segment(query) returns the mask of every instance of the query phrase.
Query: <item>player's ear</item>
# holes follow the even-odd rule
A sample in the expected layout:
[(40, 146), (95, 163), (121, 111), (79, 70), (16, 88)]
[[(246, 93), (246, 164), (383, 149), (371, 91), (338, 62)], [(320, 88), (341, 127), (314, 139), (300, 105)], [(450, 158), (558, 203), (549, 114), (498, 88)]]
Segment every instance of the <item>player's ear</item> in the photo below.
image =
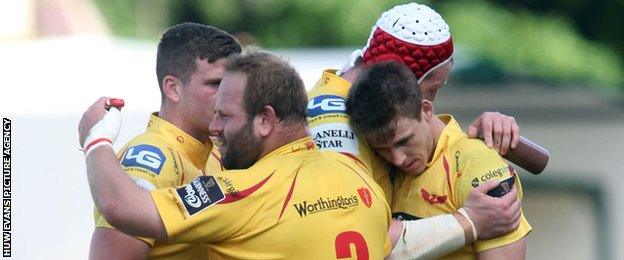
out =
[(421, 108), (421, 117), (426, 120), (428, 121), (432, 118), (435, 117), (435, 113), (434, 108), (431, 101), (423, 99), (422, 101)]
[(163, 93), (166, 98), (167, 99), (177, 103), (180, 99), (181, 90), (182, 86), (182, 82), (178, 78), (171, 75), (168, 75), (163, 78), (162, 87), (162, 89)]
[(254, 125), (261, 137), (265, 137), (269, 135), (274, 129), (279, 122), (278, 118), (275, 111), (273, 107), (269, 105), (265, 105), (254, 118)]

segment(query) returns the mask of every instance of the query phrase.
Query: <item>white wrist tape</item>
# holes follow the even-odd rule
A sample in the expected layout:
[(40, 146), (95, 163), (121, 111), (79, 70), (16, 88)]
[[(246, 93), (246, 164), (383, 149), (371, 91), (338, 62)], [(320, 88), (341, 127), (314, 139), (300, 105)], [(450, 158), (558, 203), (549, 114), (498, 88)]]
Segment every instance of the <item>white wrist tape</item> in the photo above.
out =
[(447, 214), (414, 221), (402, 221), (403, 225), (403, 230), (400, 237), (390, 255), (388, 259), (434, 259), (452, 252), (460, 248), (465, 245), (465, 236), (463, 228), (457, 220), (451, 214)]
[(468, 220), (471, 225), (472, 228), (473, 238), (476, 240), (478, 237), (477, 229), (474, 223), (470, 218), (465, 209), (466, 208), (461, 208), (457, 211), (461, 214)]
[(104, 138), (100, 138), (102, 139), (97, 139), (92, 142), (91, 144), (86, 147), (84, 151), (85, 155), (85, 157), (87, 157), (91, 151), (95, 150), (97, 147), (104, 146), (110, 146), (111, 148), (113, 147), (112, 144), (111, 140)]
[(110, 145), (112, 148), (112, 143), (115, 141), (119, 134), (121, 126), (121, 114), (120, 110), (112, 106), (109, 111), (104, 115), (104, 117), (91, 128), (84, 142), (84, 147), (85, 156), (87, 156), (89, 152), (98, 147), (104, 145)]

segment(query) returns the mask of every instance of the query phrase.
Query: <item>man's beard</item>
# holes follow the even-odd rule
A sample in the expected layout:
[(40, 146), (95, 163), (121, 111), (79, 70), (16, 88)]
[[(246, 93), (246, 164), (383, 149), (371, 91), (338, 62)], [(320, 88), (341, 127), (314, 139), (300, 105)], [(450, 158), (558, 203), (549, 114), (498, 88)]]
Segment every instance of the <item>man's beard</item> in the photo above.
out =
[(253, 127), (251, 122), (247, 122), (240, 130), (225, 140), (227, 147), (227, 151), (222, 157), (222, 164), (225, 169), (245, 169), (250, 167), (257, 161), (262, 149), (262, 146), (260, 140), (256, 138), (253, 133)]

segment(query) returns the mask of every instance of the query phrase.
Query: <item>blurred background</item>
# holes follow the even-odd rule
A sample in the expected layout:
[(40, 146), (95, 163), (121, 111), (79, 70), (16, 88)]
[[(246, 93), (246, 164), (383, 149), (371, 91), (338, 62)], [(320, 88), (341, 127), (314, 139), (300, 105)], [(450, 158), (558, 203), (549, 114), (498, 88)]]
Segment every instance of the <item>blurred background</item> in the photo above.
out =
[[(363, 47), (374, 23), (383, 11), (405, 1), (333, 0), (188, 0), (0, 0), (0, 76), (0, 115), (13, 119), (13, 259), (82, 259), (87, 258), (90, 236), (93, 229), (92, 204), (84, 170), (84, 160), (77, 141), (77, 124), (82, 112), (98, 97), (105, 95), (125, 97), (124, 123), (117, 147), (144, 130), (149, 112), (159, 110), (159, 95), (155, 72), (155, 53), (160, 34), (171, 25), (187, 21), (214, 25), (237, 36), (242, 43), (260, 46), (281, 54), (290, 60), (300, 72), (309, 89), (324, 69), (341, 67), (354, 49)], [(623, 25), (624, 0), (589, 1), (559, 0), (546, 1), (450, 0), (446, 1), (417, 1), (436, 9), (450, 25), (456, 48), (455, 62), (448, 86), (442, 89), (436, 101), (437, 113), (454, 113), (464, 128), (483, 111), (498, 111), (514, 116), (520, 125), (522, 135), (550, 150), (551, 160), (545, 172), (536, 176), (522, 171), (524, 192), (523, 209), (534, 229), (528, 238), (527, 259), (624, 259), (624, 196), (620, 165), (624, 151), (624, 32)]]

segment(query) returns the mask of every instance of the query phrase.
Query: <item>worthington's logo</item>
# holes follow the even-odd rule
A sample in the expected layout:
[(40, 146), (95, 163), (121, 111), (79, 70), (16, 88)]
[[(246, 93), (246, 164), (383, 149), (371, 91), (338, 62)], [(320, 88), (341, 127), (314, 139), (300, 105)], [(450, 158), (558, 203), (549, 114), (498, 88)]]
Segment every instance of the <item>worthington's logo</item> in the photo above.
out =
[(334, 199), (326, 198), (320, 198), (314, 203), (308, 203), (308, 201), (304, 201), (293, 205), (301, 217), (305, 217), (305, 216), (330, 210), (342, 209), (346, 209), (352, 207), (358, 206), (360, 202), (359, 201), (357, 196), (353, 195), (354, 196), (347, 197), (339, 196)]

